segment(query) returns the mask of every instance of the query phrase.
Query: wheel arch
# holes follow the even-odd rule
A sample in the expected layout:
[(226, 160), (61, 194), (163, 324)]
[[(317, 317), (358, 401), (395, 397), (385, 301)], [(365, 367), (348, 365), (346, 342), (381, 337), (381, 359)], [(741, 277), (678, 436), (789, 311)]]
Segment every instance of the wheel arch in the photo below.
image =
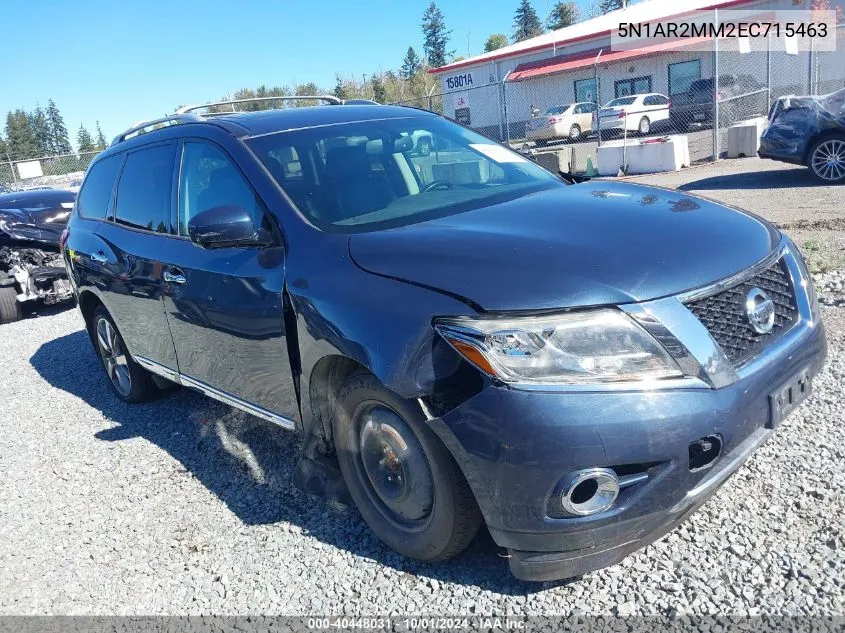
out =
[(821, 131), (812, 136), (807, 140), (803, 155), (802, 162), (804, 165), (809, 167), (808, 163), (812, 149), (821, 140), (833, 137), (838, 137), (845, 140), (845, 131), (833, 128), (829, 128)]

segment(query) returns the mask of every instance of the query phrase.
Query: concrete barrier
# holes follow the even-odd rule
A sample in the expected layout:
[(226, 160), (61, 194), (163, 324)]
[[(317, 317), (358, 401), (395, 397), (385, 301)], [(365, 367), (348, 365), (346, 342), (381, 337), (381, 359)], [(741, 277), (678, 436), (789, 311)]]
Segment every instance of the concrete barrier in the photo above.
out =
[(646, 139), (608, 141), (597, 149), (597, 168), (600, 176), (615, 176), (623, 165), (627, 162), (627, 174), (642, 174), (671, 171), (677, 171), (690, 164), (688, 137), (684, 135), (665, 136)]
[(570, 171), (571, 149), (565, 149), (565, 150), (549, 152), (542, 152), (536, 153), (534, 157), (537, 163), (542, 167), (556, 175), (561, 171), (566, 173)]
[(728, 131), (727, 154), (727, 158), (750, 157), (756, 156), (759, 148), (760, 138), (767, 123), (767, 119), (762, 117), (752, 119), (740, 122), (729, 127)]

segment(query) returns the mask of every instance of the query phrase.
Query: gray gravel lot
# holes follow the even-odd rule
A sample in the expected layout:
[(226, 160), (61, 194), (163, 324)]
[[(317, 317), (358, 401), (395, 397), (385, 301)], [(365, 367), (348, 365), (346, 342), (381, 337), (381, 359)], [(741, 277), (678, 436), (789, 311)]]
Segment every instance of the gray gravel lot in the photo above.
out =
[(571, 614), (575, 613), (822, 614), (845, 613), (845, 494), (845, 438), (843, 392), (845, 381), (845, 326), (842, 308), (826, 308), (826, 318), (834, 327), (829, 364), (816, 383), (816, 393), (706, 506), (675, 532), (620, 564), (570, 583), (525, 584), (510, 578), (502, 553), (485, 533), (458, 560), (436, 566), (402, 560), (373, 538), (355, 511), (302, 494), (289, 484), (298, 445), (295, 436), (185, 390), (175, 390), (151, 405), (126, 406), (111, 395), (75, 308), (5, 326), (0, 340), (2, 424), (0, 439), (0, 614), (145, 614), (256, 613), (281, 614), (490, 613)]

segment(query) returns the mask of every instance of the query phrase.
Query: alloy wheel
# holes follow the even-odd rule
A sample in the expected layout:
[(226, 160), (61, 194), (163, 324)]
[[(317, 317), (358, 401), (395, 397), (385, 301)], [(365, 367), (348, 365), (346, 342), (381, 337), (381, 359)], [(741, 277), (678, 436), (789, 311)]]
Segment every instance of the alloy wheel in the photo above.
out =
[(811, 160), (811, 167), (818, 177), (826, 181), (834, 182), (845, 179), (845, 141), (838, 139), (830, 139), (820, 144), (813, 153)]
[(97, 340), (102, 360), (108, 376), (116, 390), (124, 397), (128, 396), (131, 390), (131, 380), (128, 363), (128, 357), (122, 339), (113, 326), (106, 318), (100, 318), (97, 323), (96, 330)]

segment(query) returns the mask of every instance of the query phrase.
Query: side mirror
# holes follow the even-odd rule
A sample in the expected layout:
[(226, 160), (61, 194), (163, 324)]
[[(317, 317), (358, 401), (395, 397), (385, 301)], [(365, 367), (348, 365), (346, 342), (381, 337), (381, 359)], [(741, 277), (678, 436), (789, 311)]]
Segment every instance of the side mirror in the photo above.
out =
[(188, 231), (191, 240), (198, 245), (208, 248), (228, 246), (265, 246), (272, 242), (266, 231), (254, 225), (251, 215), (242, 207), (235, 205), (222, 205), (204, 210), (189, 220)]

